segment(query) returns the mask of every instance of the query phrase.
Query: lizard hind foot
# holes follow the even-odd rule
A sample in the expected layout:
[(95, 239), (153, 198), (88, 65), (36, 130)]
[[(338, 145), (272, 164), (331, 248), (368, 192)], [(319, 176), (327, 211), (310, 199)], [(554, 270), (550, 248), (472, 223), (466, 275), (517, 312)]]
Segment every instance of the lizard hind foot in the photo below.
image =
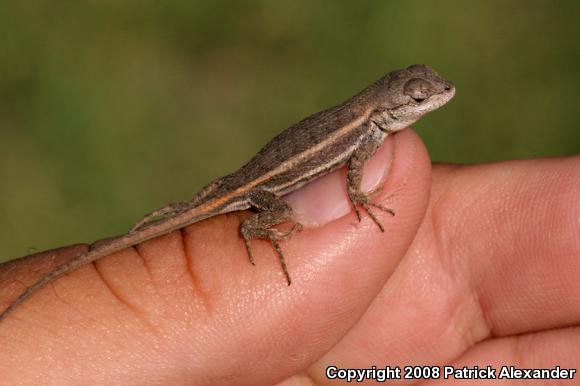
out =
[(242, 226), (241, 232), (251, 265), (255, 265), (254, 257), (250, 243), (251, 238), (259, 238), (269, 240), (277, 253), (281, 266), (288, 285), (291, 285), (292, 280), (291, 279), (284, 255), (278, 241), (284, 241), (289, 239), (297, 232), (301, 231), (304, 227), (298, 222), (293, 225), (291, 229), (287, 231), (280, 231), (274, 228), (262, 229), (254, 229)]
[(251, 246), (250, 240), (256, 238), (268, 240), (270, 241), (283, 261), (283, 255), (281, 255), (281, 251), (278, 242), (281, 241), (289, 240), (294, 234), (303, 230), (303, 224), (296, 222), (289, 231), (281, 231), (275, 228), (257, 229), (242, 225), (241, 232), (251, 265), (255, 265), (254, 257)]
[(289, 240), (294, 234), (303, 230), (303, 224), (296, 222), (289, 231), (280, 231), (274, 228), (268, 229), (268, 237), (272, 242), (277, 241), (282, 241)]
[(247, 195), (251, 206), (259, 212), (243, 220), (240, 228), (240, 232), (245, 244), (246, 249), (251, 263), (254, 264), (254, 256), (250, 244), (250, 240), (256, 238), (269, 240), (278, 255), (279, 259), (281, 265), (288, 284), (291, 283), (289, 272), (279, 242), (290, 239), (294, 234), (303, 228), (300, 223), (295, 223), (289, 231), (280, 231), (274, 227), (292, 218), (292, 208), (282, 198), (271, 192), (263, 190), (254, 190)]

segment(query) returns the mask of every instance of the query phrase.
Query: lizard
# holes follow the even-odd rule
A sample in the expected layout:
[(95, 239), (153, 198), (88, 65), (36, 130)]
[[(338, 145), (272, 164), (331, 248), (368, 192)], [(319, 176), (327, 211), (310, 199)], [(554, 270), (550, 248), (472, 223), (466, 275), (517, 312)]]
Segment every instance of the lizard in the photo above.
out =
[(387, 136), (411, 125), (424, 115), (446, 104), (455, 95), (455, 86), (426, 65), (412, 65), (406, 68), (390, 72), (344, 102), (309, 116), (286, 129), (269, 141), (259, 152), (237, 171), (213, 181), (203, 188), (189, 201), (172, 203), (147, 215), (133, 226), (127, 234), (94, 243), (88, 251), (57, 267), (37, 280), (12, 302), (0, 315), (1, 322), (20, 304), (46, 285), (83, 266), (111, 254), (217, 215), (250, 209), (258, 211), (240, 223), (240, 232), (251, 264), (255, 265), (250, 240), (255, 238), (269, 240), (276, 252), (289, 286), (291, 279), (279, 242), (290, 238), (303, 227), (298, 221), (287, 231), (280, 231), (275, 226), (292, 219), (292, 208), (282, 197), (307, 183), (340, 167), (347, 165), (347, 193), (357, 217), (361, 222), (360, 206), (384, 233), (384, 228), (370, 207), (394, 214), (392, 210), (372, 201), (371, 194), (361, 191), (362, 170), (365, 163), (378, 149)]

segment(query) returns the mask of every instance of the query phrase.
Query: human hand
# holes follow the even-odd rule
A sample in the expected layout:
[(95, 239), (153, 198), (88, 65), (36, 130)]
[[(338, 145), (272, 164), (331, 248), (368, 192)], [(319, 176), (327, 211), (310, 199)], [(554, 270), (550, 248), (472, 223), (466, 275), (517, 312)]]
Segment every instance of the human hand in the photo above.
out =
[[(580, 245), (580, 158), (545, 159), (470, 166), (435, 165), (430, 185), (430, 161), (416, 133), (405, 130), (386, 143), (364, 171), (367, 190), (379, 182), (393, 154), (392, 166), (376, 199), (395, 210), (396, 217), (376, 211), (386, 230), (383, 235), (367, 215), (358, 223), (346, 196), (344, 169), (323, 177), (289, 197), (299, 221), (311, 227), (282, 244), (294, 283), (288, 288), (270, 244), (253, 241), (257, 267), (249, 265), (237, 228), (246, 214), (234, 214), (210, 219), (110, 256), (61, 279), (39, 292), (0, 324), (0, 381), (7, 384), (77, 384), (88, 380), (96, 384), (271, 384), (277, 382), (336, 383), (325, 378), (327, 367), (354, 368), (418, 365), (512, 365), (520, 367), (577, 367), (580, 360), (579, 306)], [(76, 246), (35, 256), (0, 267), (1, 304), (5, 306), (50, 265), (67, 260), (85, 250), (87, 246)]]

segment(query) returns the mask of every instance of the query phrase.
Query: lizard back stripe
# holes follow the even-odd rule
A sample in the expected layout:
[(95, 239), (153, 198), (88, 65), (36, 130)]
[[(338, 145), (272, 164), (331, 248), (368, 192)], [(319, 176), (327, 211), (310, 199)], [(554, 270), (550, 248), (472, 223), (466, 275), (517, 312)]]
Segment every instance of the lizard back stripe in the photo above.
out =
[(307, 159), (318, 152), (322, 151), (328, 144), (349, 133), (352, 129), (361, 125), (366, 121), (372, 112), (372, 108), (370, 108), (358, 118), (337, 130), (330, 135), (324, 140), (312, 147), (307, 151), (303, 152), (292, 158), (287, 160), (274, 169), (256, 179), (251, 181), (245, 185), (227, 194), (217, 198), (199, 206), (193, 208), (189, 211), (183, 213), (189, 216), (194, 215), (198, 213), (215, 212), (221, 206), (225, 204), (230, 200), (250, 191), (253, 188), (279, 174), (291, 168), (291, 166)]

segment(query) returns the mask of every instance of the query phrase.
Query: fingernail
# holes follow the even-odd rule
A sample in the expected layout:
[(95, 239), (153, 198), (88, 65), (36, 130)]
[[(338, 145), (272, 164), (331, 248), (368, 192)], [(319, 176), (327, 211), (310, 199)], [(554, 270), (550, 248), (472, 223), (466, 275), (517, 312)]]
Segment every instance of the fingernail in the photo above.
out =
[[(292, 207), (294, 212), (293, 219), (309, 227), (319, 226), (344, 216), (353, 210), (347, 194), (346, 171), (344, 167), (334, 172), (316, 179), (305, 186), (285, 197)], [(373, 157), (365, 164), (363, 173), (362, 190), (366, 192), (379, 188), (387, 175), (391, 165), (393, 149), (393, 139), (389, 137)]]

